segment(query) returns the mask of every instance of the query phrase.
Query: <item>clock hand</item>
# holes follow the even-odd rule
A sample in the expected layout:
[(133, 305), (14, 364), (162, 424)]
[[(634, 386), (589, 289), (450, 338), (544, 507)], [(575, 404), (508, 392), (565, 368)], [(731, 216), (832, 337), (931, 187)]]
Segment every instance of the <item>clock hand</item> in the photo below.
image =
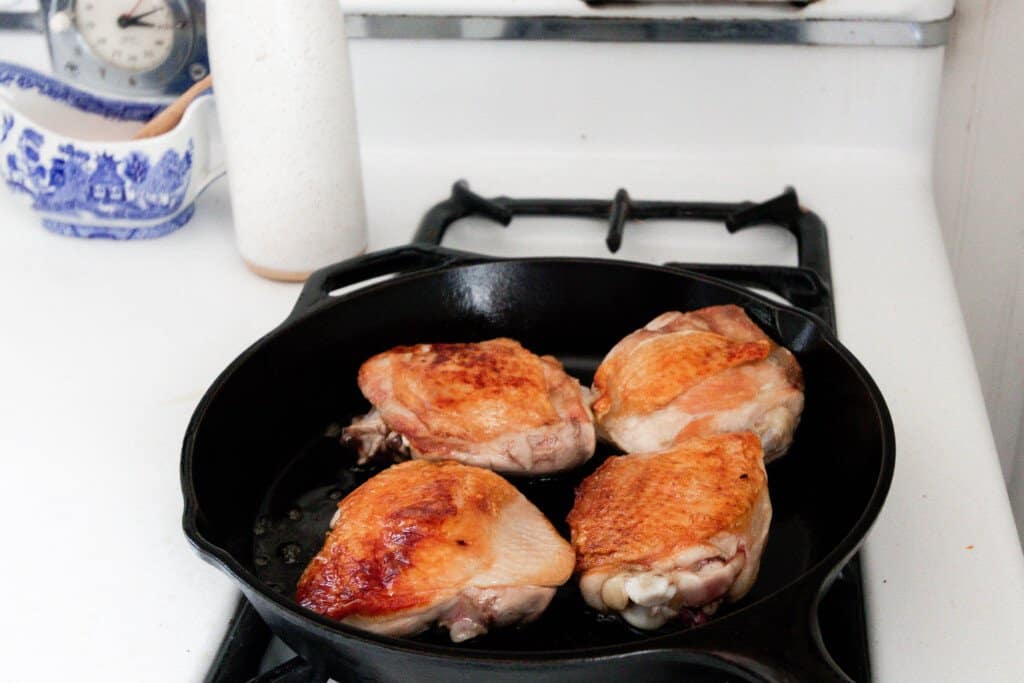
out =
[(186, 27), (188, 24), (186, 21), (182, 20), (172, 23), (158, 23), (156, 24), (143, 21), (133, 22), (128, 26), (134, 26), (152, 28), (165, 28), (178, 29)]
[(164, 7), (160, 7), (143, 13), (136, 16), (132, 16), (127, 14), (119, 16), (117, 20), (117, 25), (122, 28), (125, 28), (136, 25), (145, 26), (152, 26), (152, 24), (140, 21), (145, 17), (157, 12), (161, 11)]
[(143, 0), (136, 0), (136, 1), (132, 8), (127, 12), (123, 15), (126, 16), (131, 17), (138, 8), (142, 4)]
[(150, 15), (165, 9), (164, 7), (158, 7), (151, 10), (138, 15), (130, 16), (130, 19), (134, 20), (143, 18)]

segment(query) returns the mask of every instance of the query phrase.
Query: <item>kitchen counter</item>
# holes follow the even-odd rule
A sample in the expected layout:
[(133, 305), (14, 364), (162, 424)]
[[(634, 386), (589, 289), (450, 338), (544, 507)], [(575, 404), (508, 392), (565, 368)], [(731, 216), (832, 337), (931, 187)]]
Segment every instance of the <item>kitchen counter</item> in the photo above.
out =
[[(231, 581), (194, 555), (180, 530), (179, 449), (187, 422), (204, 389), (240, 351), (287, 316), (300, 287), (263, 280), (245, 269), (234, 249), (226, 180), (219, 180), (199, 199), (194, 221), (176, 233), (153, 241), (124, 243), (72, 239), (45, 232), (21, 200), (0, 191), (0, 251), (8, 257), (0, 274), (4, 319), (0, 345), (0, 413), (5, 417), (0, 442), (8, 469), (0, 481), (0, 517), (5, 521), (7, 550), (0, 574), (8, 595), (0, 626), (8, 654), (3, 676), (9, 680), (199, 681), (217, 648), (237, 596)], [(829, 224), (840, 336), (878, 381), (897, 426), (897, 466), (891, 493), (863, 551), (873, 665), (877, 681), (1015, 681), (1022, 668), (1019, 639), (1024, 630), (1024, 566), (934, 210), (927, 162), (883, 149), (843, 150), (842, 165), (825, 153), (793, 150), (783, 160), (771, 149), (748, 150), (737, 165), (735, 156), (708, 157), (703, 164), (675, 155), (631, 157), (622, 151), (612, 165), (584, 153), (538, 156), (537, 150), (502, 149), (499, 154), (463, 148), (425, 155), (375, 145), (363, 150), (372, 250), (406, 241), (423, 211), (446, 194), (453, 179), (466, 176), (481, 192), (608, 196), (620, 184), (638, 197), (707, 199), (763, 198), (793, 183), (804, 202)], [(17, 47), (29, 62), (39, 56), (27, 42)], [(0, 35), (6, 54), (13, 42)]]

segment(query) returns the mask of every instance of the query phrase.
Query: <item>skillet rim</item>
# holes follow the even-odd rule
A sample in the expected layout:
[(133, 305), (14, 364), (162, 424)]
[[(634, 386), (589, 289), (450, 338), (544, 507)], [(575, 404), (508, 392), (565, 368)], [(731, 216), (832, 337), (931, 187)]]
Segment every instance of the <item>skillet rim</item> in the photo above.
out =
[(884, 505), (895, 470), (895, 434), (890, 412), (880, 389), (861, 362), (841, 343), (828, 324), (813, 313), (775, 301), (756, 292), (714, 277), (680, 268), (606, 258), (572, 257), (496, 257), (460, 252), (465, 259), (396, 274), (390, 278), (362, 286), (355, 283), (356, 288), (336, 297), (327, 292), (304, 308), (300, 306), (307, 292), (302, 289), (296, 306), (281, 323), (247, 347), (212, 382), (197, 405), (186, 429), (180, 466), (180, 480), (185, 505), (181, 524), (188, 540), (203, 560), (219, 568), (243, 587), (243, 592), (251, 591), (275, 605), (306, 629), (326, 629), (332, 636), (358, 641), (366, 645), (414, 655), (448, 659), (473, 660), (486, 663), (594, 659), (667, 650), (711, 654), (698, 642), (691, 645), (676, 642), (680, 635), (704, 630), (703, 626), (675, 633), (660, 634), (632, 642), (571, 649), (510, 651), (460, 648), (374, 634), (337, 622), (298, 605), (291, 597), (270, 589), (227, 551), (203, 536), (198, 527), (200, 508), (193, 477), (197, 432), (211, 406), (235, 372), (268, 344), (291, 329), (295, 324), (359, 297), (395, 287), (406, 287), (416, 282), (458, 270), (509, 264), (613, 267), (659, 273), (708, 284), (770, 309), (775, 314), (794, 315), (812, 324), (825, 343), (848, 365), (869, 393), (881, 431), (881, 467), (865, 507), (849, 530), (821, 560), (771, 593), (750, 604), (709, 622), (706, 626), (741, 620), (745, 614), (775, 603), (787, 593), (802, 593), (815, 606), (831, 578), (859, 548)]

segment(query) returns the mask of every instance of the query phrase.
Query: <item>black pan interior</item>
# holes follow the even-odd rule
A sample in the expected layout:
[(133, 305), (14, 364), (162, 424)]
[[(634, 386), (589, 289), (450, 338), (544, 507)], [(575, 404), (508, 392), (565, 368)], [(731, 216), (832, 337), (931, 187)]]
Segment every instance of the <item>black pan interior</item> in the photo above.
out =
[[(606, 262), (537, 260), (504, 262), (460, 267), (380, 285), (331, 302), (274, 333), (257, 346), (223, 379), (197, 429), (191, 475), (199, 504), (198, 532), (258, 578), (268, 590), (290, 596), (306, 563), (318, 550), (338, 499), (380, 469), (355, 467), (353, 455), (337, 443), (337, 428), (368, 408), (355, 383), (357, 368), (368, 356), (399, 344), (482, 340), (499, 336), (515, 337), (531, 350), (560, 358), (569, 372), (587, 383), (604, 354), (623, 336), (666, 310), (690, 310), (714, 304), (738, 303), (777, 341), (794, 351), (806, 375), (806, 408), (791, 453), (768, 467), (774, 515), (760, 576), (751, 593), (739, 603), (722, 608), (720, 615), (743, 609), (794, 581), (838, 546), (863, 514), (882, 471), (883, 429), (869, 387), (810, 319), (713, 282), (656, 269)], [(539, 621), (519, 628), (502, 630), (464, 644), (459, 648), (509, 651), (568, 650), (640, 640), (678, 629), (672, 626), (653, 634), (639, 632), (587, 609), (571, 581)], [(601, 446), (592, 461), (577, 471), (555, 477), (510, 479), (568, 536), (564, 518), (571, 506), (574, 486), (613, 451)], [(448, 645), (445, 634), (430, 631), (415, 640)]]

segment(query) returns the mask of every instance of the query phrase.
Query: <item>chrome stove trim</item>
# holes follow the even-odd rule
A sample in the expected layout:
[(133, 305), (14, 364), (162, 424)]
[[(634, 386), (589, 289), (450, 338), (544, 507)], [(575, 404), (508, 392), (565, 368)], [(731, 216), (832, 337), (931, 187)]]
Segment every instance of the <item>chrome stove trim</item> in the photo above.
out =
[[(346, 16), (346, 29), (350, 38), (429, 40), (451, 39), (610, 42), (721, 43), (796, 45), (903, 47), (924, 48), (947, 44), (951, 17), (930, 21), (808, 19), (804, 20), (777, 20), (747, 19), (725, 20), (610, 17), (508, 16), (464, 16), (357, 14)], [(41, 31), (43, 27), (38, 14), (0, 12), (0, 28)]]
[(947, 43), (951, 18), (924, 22), (884, 20), (833, 20), (829, 19), (777, 20), (749, 19), (721, 20), (660, 18), (530, 16), (460, 16), (365, 14), (346, 16), (347, 35), (351, 38), (387, 39), (568, 41), (601, 42), (721, 43), (897, 47), (932, 47)]

